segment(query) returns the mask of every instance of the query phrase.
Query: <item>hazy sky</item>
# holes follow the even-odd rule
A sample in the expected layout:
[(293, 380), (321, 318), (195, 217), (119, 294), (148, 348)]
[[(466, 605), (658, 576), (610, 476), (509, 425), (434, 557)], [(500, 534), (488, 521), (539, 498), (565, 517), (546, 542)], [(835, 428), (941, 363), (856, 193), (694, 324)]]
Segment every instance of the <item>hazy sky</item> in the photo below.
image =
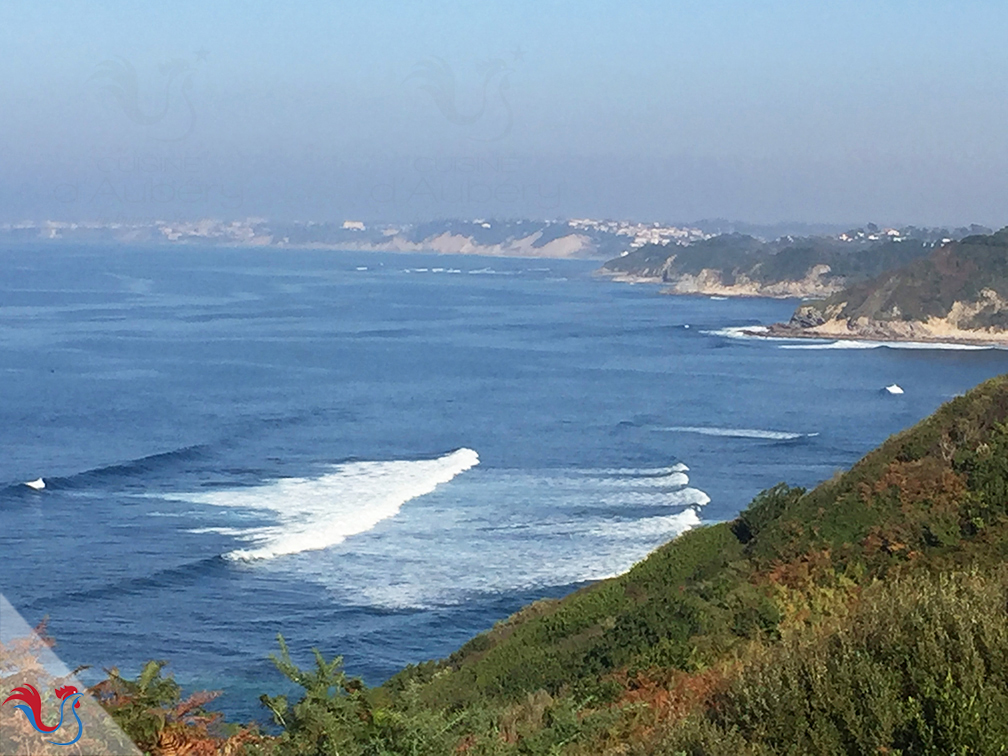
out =
[(1006, 225), (1008, 214), (1008, 3), (991, 1), (751, 2), (375, 2), (35, 2), (5, 0), (0, 12), (0, 220), (261, 217), (313, 220), (585, 216), (675, 221), (719, 217), (756, 222), (796, 221)]

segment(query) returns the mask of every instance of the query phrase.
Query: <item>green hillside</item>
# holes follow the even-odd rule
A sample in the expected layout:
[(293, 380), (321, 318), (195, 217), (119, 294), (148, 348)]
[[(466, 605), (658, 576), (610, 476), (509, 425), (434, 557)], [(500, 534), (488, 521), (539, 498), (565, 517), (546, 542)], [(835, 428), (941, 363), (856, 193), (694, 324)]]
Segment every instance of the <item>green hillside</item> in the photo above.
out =
[(958, 301), (971, 307), (957, 323), (961, 329), (1008, 329), (1008, 228), (994, 234), (973, 236), (942, 246), (926, 257), (835, 294), (822, 302), (803, 308), (804, 325), (811, 325), (831, 319), (854, 321), (862, 318), (875, 322), (925, 321), (930, 317), (947, 318)]
[(683, 247), (648, 245), (605, 263), (601, 271), (611, 274), (620, 274), (660, 279), (671, 284), (683, 276), (695, 276), (706, 270), (718, 271), (722, 285), (730, 286), (742, 278), (763, 285), (805, 279), (816, 266), (828, 265), (830, 279), (844, 285), (865, 281), (885, 271), (899, 267), (927, 255), (931, 247), (921, 240), (909, 239), (903, 241), (845, 242), (829, 237), (782, 238), (771, 242), (764, 242), (744, 234), (724, 234)]

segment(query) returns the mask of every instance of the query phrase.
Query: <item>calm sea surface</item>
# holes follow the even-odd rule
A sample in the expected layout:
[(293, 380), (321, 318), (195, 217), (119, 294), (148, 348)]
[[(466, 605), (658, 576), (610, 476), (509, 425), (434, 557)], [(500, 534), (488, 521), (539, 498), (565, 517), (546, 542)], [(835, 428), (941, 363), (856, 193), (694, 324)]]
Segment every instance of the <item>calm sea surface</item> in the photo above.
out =
[[(344, 656), (348, 670), (375, 684), (406, 664), (444, 655), (533, 598), (562, 595), (578, 584), (619, 573), (689, 526), (733, 517), (757, 492), (780, 481), (812, 486), (959, 393), (1008, 369), (1008, 350), (919, 349), (823, 342), (784, 342), (738, 338), (730, 328), (787, 319), (795, 302), (660, 296), (655, 288), (592, 279), (593, 263), (297, 251), (165, 249), (130, 250), (47, 246), (0, 249), (0, 590), (31, 623), (47, 615), (63, 661), (136, 672), (144, 659), (163, 658), (185, 686), (223, 689), (220, 707), (238, 718), (262, 717), (257, 695), (283, 687), (267, 658), (281, 632), (301, 660), (312, 646)], [(23, 483), (42, 477), (47, 487), (37, 492)], [(882, 390), (894, 382), (906, 391), (897, 397)]]

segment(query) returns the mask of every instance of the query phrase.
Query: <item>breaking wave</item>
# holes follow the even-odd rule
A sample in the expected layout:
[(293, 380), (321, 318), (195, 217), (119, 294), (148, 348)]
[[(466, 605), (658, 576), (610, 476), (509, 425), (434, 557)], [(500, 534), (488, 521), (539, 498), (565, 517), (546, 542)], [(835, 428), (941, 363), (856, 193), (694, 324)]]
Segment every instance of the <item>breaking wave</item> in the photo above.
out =
[(688, 472), (690, 467), (680, 462), (668, 467), (656, 468), (615, 468), (587, 469), (576, 471), (585, 475), (600, 476), (643, 477), (647, 478), (654, 477), (663, 477), (675, 473)]
[(108, 484), (138, 478), (190, 463), (200, 457), (206, 450), (205, 445), (192, 445), (91, 469), (65, 476), (55, 477), (45, 477), (46, 487), (60, 489), (91, 488), (97, 484)]
[(195, 503), (269, 513), (275, 520), (273, 524), (251, 527), (214, 528), (209, 531), (241, 538), (250, 544), (249, 548), (235, 550), (224, 555), (227, 559), (251, 561), (323, 549), (340, 543), (349, 537), (372, 529), (381, 521), (394, 516), (406, 502), (431, 492), (440, 484), (446, 483), (479, 463), (478, 452), (463, 448), (436, 459), (352, 462), (335, 466), (331, 472), (316, 478), (290, 478), (273, 481), (257, 487), (189, 494), (176, 497)]
[(756, 429), (684, 426), (674, 426), (655, 429), (660, 431), (684, 433), (691, 433), (710, 436), (770, 440), (793, 440), (818, 436), (818, 433), (801, 433)]
[(689, 508), (675, 514), (646, 518), (634, 521), (624, 521), (600, 523), (591, 530), (589, 534), (608, 539), (619, 539), (638, 540), (649, 537), (654, 538), (667, 539), (679, 535), (688, 530), (701, 524), (701, 519), (695, 509)]
[(776, 338), (763, 335), (769, 331), (768, 326), (756, 325), (742, 326), (726, 327), (714, 330), (705, 330), (701, 332), (705, 335), (718, 336), (726, 338), (749, 340), (779, 340)]

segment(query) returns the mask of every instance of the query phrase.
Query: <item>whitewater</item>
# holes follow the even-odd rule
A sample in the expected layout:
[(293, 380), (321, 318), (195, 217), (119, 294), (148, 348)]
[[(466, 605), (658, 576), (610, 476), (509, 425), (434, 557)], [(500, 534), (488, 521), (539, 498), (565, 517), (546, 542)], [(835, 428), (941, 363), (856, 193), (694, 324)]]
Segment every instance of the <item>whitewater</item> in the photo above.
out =
[(347, 463), (336, 467), (331, 471), (315, 479), (293, 478), (273, 481), (261, 486), (201, 494), (195, 493), (179, 497), (194, 503), (250, 510), (265, 510), (275, 515), (276, 524), (238, 529), (233, 527), (196, 529), (192, 532), (217, 532), (234, 536), (254, 544), (252, 548), (238, 549), (225, 553), (226, 558), (245, 560), (267, 559), (335, 546), (349, 537), (369, 530), (384, 519), (394, 516), (407, 501), (431, 492), (440, 484), (445, 483), (479, 463), (478, 453), (470, 449), (460, 449), (434, 460)]

